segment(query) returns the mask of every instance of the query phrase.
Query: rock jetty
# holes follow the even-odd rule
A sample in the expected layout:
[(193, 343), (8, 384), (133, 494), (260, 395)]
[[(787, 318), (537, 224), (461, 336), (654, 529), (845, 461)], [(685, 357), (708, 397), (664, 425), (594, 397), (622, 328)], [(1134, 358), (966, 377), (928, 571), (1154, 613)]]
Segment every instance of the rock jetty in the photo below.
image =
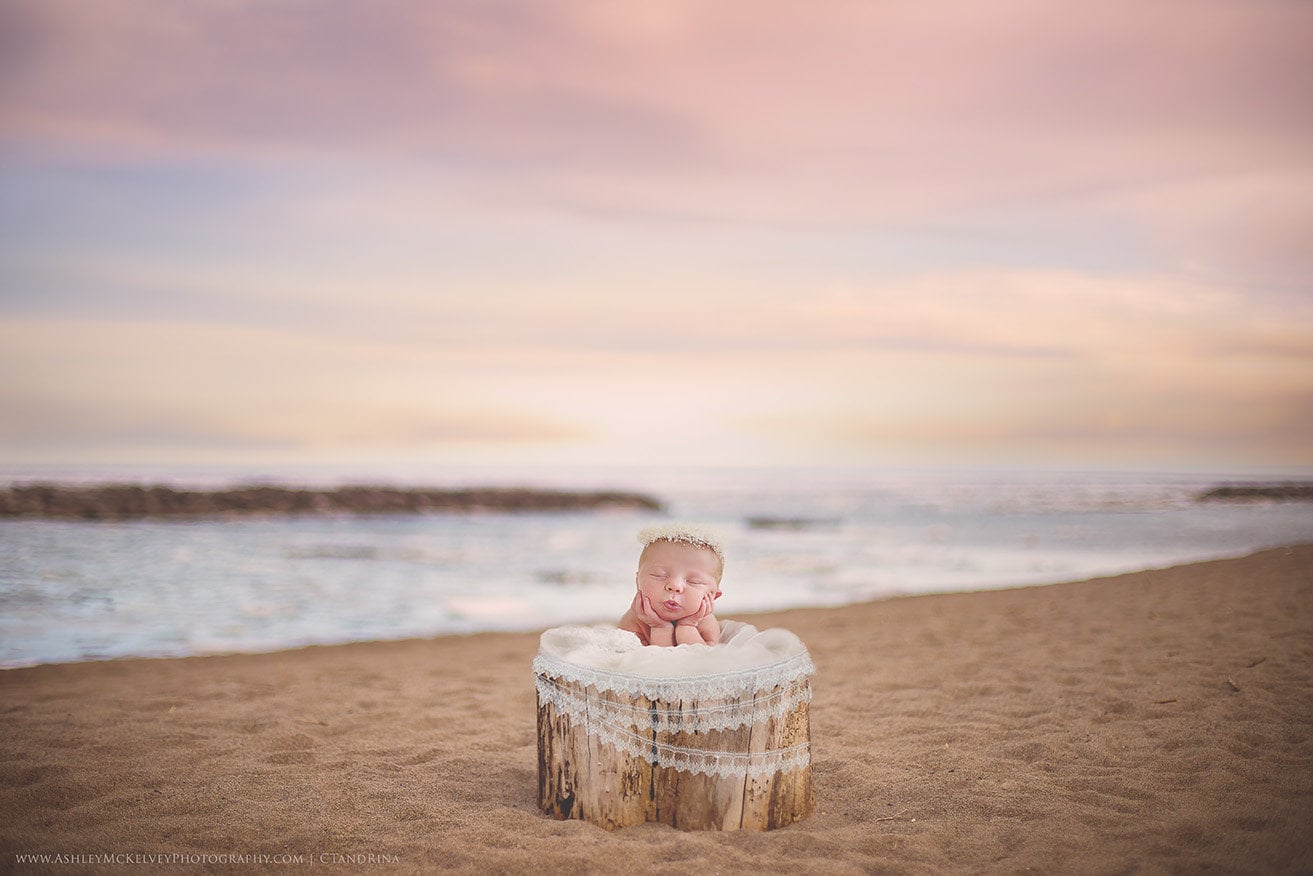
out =
[(1287, 483), (1224, 485), (1212, 488), (1198, 496), (1198, 501), (1254, 501), (1258, 500), (1279, 501), (1313, 501), (1313, 483)]
[(663, 510), (659, 501), (641, 494), (615, 491), (580, 492), (522, 488), (414, 489), (375, 486), (349, 486), (331, 489), (306, 489), (267, 485), (241, 487), (217, 491), (194, 491), (170, 487), (121, 484), (82, 486), (32, 484), (12, 486), (0, 492), (0, 517), (106, 520), (213, 516), (462, 513), (477, 512), (536, 512), (614, 509)]

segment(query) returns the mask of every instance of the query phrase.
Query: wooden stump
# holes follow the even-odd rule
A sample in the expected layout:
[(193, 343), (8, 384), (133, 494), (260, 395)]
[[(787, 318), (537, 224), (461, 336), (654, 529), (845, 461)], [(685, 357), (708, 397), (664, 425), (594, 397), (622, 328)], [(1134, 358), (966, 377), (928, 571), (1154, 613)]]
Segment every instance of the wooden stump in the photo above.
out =
[[(813, 807), (809, 746), (810, 678), (803, 676), (765, 690), (748, 691), (735, 697), (660, 699), (539, 674), (538, 712), (539, 801), (543, 811), (559, 819), (579, 818), (608, 829), (654, 821), (689, 830), (770, 830), (807, 818)], [(713, 728), (726, 714), (747, 716), (741, 725)]]

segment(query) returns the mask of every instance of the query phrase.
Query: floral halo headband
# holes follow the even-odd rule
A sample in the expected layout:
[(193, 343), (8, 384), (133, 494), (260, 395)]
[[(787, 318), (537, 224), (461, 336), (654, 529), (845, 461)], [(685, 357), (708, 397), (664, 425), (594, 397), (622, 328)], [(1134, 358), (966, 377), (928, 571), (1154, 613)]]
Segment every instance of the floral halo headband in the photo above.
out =
[(644, 548), (658, 541), (680, 542), (709, 549), (714, 552), (723, 565), (725, 559), (721, 539), (718, 534), (704, 527), (687, 523), (671, 523), (644, 528), (638, 534), (638, 540)]

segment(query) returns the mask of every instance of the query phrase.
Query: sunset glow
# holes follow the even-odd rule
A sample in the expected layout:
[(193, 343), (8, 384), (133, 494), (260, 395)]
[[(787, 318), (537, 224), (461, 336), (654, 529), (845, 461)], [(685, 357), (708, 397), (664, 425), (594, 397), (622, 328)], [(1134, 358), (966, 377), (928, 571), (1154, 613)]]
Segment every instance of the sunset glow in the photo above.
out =
[(0, 0), (0, 462), (411, 460), (427, 462), (1010, 464), (1313, 467), (1313, 53), (1313, 4), (1284, 1), (1067, 4), (1003, 0), (982, 3), (222, 2)]

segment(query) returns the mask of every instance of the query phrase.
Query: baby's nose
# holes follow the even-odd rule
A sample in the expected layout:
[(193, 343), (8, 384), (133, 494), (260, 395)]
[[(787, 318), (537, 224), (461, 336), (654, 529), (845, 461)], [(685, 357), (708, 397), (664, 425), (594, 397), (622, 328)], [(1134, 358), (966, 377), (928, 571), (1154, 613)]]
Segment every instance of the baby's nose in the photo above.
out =
[(666, 588), (667, 590), (676, 591), (682, 591), (682, 582), (677, 579), (672, 579), (667, 581)]

